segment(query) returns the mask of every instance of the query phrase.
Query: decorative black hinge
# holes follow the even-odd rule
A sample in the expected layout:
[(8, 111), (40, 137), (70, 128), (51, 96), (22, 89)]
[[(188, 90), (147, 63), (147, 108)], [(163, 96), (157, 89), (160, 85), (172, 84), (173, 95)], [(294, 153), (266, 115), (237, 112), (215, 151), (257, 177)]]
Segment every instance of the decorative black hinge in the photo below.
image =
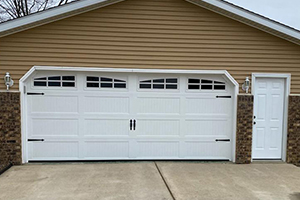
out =
[(27, 95), (44, 95), (44, 93), (34, 93), (28, 92)]
[(231, 96), (216, 96), (216, 98), (231, 98)]
[(214, 141), (221, 142), (230, 142), (230, 139), (217, 139)]
[(44, 141), (44, 139), (28, 139), (29, 143), (31, 140), (31, 142), (40, 141)]

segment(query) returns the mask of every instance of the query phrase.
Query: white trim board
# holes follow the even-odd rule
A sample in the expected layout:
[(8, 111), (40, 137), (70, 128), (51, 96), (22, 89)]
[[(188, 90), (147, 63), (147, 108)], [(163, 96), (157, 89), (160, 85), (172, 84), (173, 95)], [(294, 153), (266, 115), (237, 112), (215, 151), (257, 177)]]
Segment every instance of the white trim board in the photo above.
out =
[(92, 72), (114, 72), (150, 73), (158, 73), (181, 74), (209, 74), (222, 75), (226, 77), (230, 81), (234, 87), (233, 107), (232, 126), (233, 124), (232, 147), (232, 161), (235, 162), (236, 146), (236, 125), (237, 103), (237, 96), (239, 92), (239, 85), (237, 81), (225, 70), (183, 70), (161, 69), (137, 69), (115, 68), (97, 68), (75, 67), (68, 67), (46, 66), (34, 66), (20, 79), (19, 84), (19, 89), (21, 93), (21, 123), (22, 145), (22, 163), (28, 163), (27, 152), (28, 151), (26, 142), (28, 138), (26, 138), (27, 134), (26, 133), (26, 112), (27, 114), (26, 107), (26, 97), (24, 89), (25, 82), (33, 75), (38, 71), (69, 71)]
[(72, 71), (93, 72), (124, 72), (145, 73), (170, 73), (174, 74), (178, 73), (183, 74), (208, 74), (225, 75), (235, 87), (239, 85), (237, 81), (225, 70), (184, 70), (164, 69), (139, 69), (119, 68), (98, 68), (78, 67), (69, 67), (49, 66), (33, 66), (20, 80), (20, 82), (24, 82), (30, 75), (36, 71)]
[[(283, 138), (282, 143), (283, 141), (282, 148), (282, 159), (285, 163), (286, 160), (287, 144), (288, 123), (288, 99), (290, 94), (291, 74), (286, 74), (266, 73), (252, 73), (251, 88), (251, 93), (254, 97), (255, 88), (255, 84), (256, 78), (281, 78), (285, 79), (285, 94), (284, 103), (283, 122)], [(253, 134), (253, 129), (254, 127), (252, 125), (252, 132)], [(255, 100), (254, 98), (254, 102), (255, 104)], [(253, 108), (254, 110), (254, 105)]]
[[(253, 27), (269, 33), (300, 45), (300, 31), (297, 30), (280, 23), (244, 9), (222, 0), (186, 0), (186, 1), (225, 16), (241, 22)], [(20, 18), (8, 21), (0, 24), (0, 37), (1, 37), (15, 33), (38, 26), (62, 19), (72, 16), (87, 12), (93, 10), (116, 3), (120, 2), (125, 0), (82, 0), (74, 2), (58, 7), (54, 8), (41, 12), (36, 13)], [(224, 10), (228, 12), (227, 14), (219, 11)], [(285, 37), (285, 35), (289, 36), (290, 38)]]

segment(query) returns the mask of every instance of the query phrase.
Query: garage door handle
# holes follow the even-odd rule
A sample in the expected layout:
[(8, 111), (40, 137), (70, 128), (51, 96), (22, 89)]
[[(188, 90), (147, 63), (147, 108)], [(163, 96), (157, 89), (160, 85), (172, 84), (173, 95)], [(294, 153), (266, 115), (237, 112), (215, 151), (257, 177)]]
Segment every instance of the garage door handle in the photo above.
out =
[(136, 120), (134, 120), (133, 126), (133, 130), (137, 129), (136, 128)]
[(219, 142), (230, 142), (230, 139), (217, 139), (214, 141)]
[(36, 93), (28, 92), (27, 95), (44, 95), (44, 93)]
[(231, 96), (216, 96), (216, 98), (231, 98)]
[(130, 120), (130, 130), (132, 130), (132, 120)]
[(44, 141), (44, 139), (28, 139), (29, 143), (30, 141), (33, 142), (40, 141)]

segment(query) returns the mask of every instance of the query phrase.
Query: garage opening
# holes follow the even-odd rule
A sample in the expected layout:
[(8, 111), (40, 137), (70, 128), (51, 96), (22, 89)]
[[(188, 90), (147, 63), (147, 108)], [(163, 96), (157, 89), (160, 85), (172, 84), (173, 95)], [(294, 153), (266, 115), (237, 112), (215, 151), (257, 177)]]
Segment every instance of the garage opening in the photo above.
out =
[(26, 131), (26, 161), (104, 160), (193, 160), (233, 160), (234, 119), (234, 101), (236, 97), (236, 85), (223, 73), (196, 73), (192, 71), (159, 71), (128, 70), (120, 71), (91, 71), (67, 70), (36, 70), (26, 78), (24, 100)]

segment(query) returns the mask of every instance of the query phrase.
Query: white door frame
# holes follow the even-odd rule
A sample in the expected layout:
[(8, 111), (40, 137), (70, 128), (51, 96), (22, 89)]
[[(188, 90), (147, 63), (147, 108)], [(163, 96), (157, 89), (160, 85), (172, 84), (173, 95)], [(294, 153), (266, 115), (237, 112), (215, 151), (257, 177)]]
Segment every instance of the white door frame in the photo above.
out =
[[(288, 120), (288, 100), (290, 93), (291, 74), (286, 74), (268, 73), (252, 73), (252, 80), (251, 89), (251, 93), (254, 97), (255, 93), (255, 88), (256, 78), (281, 78), (285, 80), (285, 84), (284, 99), (283, 121), (283, 127), (282, 150), (282, 159), (285, 163), (286, 160), (287, 144)], [(254, 131), (254, 127), (252, 123), (252, 135)], [(254, 98), (253, 110), (254, 112), (254, 108), (255, 100)], [(253, 157), (250, 159), (253, 160)], [(253, 155), (253, 154), (254, 153), (250, 154)], [(252, 151), (253, 153), (253, 148)]]
[(236, 125), (237, 103), (237, 96), (239, 92), (239, 85), (237, 81), (225, 70), (184, 70), (162, 69), (139, 69), (117, 68), (98, 68), (76, 67), (70, 67), (48, 66), (33, 66), (19, 81), (19, 89), (21, 96), (21, 124), (22, 146), (22, 163), (28, 163), (28, 154), (27, 139), (26, 125), (27, 127), (26, 115), (27, 111), (26, 106), (26, 90), (25, 88), (26, 82), (30, 76), (34, 75), (38, 71), (66, 71), (89, 72), (123, 72), (146, 73), (154, 73), (189, 74), (208, 74), (222, 75), (228, 79), (232, 84), (234, 88), (233, 107), (232, 126), (233, 124), (232, 147), (232, 161), (235, 162), (236, 146)]

